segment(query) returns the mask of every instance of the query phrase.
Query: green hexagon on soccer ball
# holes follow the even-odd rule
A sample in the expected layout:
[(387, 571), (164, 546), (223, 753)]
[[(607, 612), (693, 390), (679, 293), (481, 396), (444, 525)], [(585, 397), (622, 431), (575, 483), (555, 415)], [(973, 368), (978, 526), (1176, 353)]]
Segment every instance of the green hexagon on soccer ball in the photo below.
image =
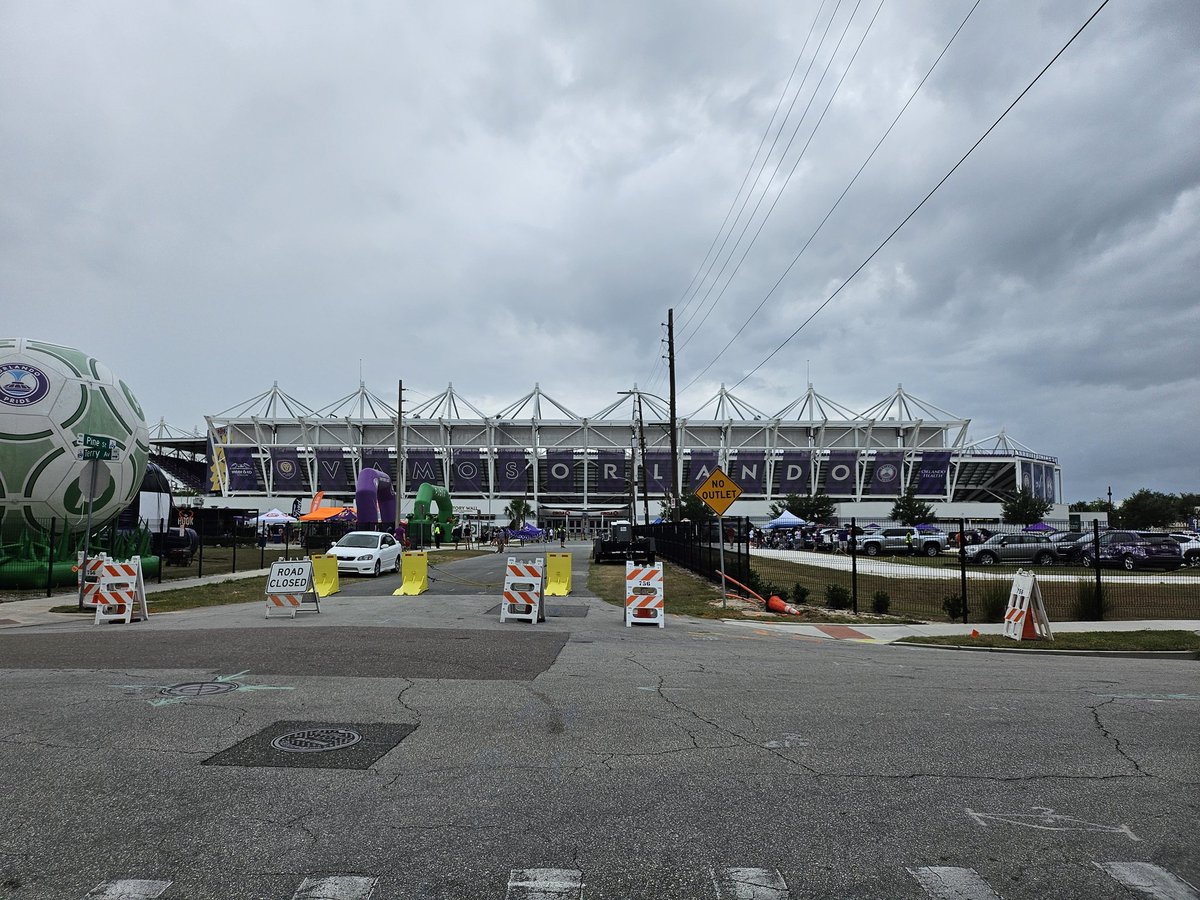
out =
[(102, 463), (92, 510), (93, 526), (98, 526), (118, 515), (137, 495), (145, 472), (149, 455), (148, 430), (141, 408), (130, 389), (108, 366), (81, 350), (23, 338), (0, 339), (0, 537), (9, 542), (23, 534), (47, 532), (53, 519), (56, 531), (82, 532), (86, 524), (88, 484), (83, 483), (87, 462), (80, 458), (84, 435), (107, 438), (116, 450), (117, 459)]

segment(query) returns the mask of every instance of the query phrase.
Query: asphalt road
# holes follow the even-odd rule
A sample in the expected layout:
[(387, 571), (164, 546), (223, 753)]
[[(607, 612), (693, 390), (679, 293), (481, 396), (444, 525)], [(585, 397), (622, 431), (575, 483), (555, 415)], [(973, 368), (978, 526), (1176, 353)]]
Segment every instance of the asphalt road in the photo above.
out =
[(1197, 898), (1200, 881), (1200, 670), (1195, 662), (970, 654), (819, 640), (670, 617), (666, 629), (622, 626), (620, 611), (585, 595), (583, 547), (576, 547), (575, 592), (553, 605), (576, 611), (537, 625), (498, 622), (499, 557), (447, 564), (428, 595), (393, 598), (396, 579), (357, 579), (315, 613), (266, 621), (260, 603), (155, 616), (149, 623), (95, 628), (79, 622), (0, 633), (0, 898), (366, 898), (525, 898), (966, 898)]

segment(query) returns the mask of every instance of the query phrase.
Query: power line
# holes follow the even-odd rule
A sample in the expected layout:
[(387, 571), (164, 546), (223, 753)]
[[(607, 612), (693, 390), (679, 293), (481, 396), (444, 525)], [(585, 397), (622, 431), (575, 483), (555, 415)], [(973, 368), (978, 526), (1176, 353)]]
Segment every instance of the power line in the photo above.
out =
[(752, 376), (776, 355), (844, 289), (915, 215), (936, 192), (955, 172), (1034, 86), (1108, 4), (1111, 0), (1104, 0), (1100, 5), (1052, 58), (950, 170), (944, 175), (917, 205), (888, 235), (870, 254), (804, 322), (752, 369), (734, 384), (732, 388), (737, 388)]
[[(847, 65), (830, 95), (813, 129), (780, 188), (767, 212), (760, 222), (755, 233), (747, 245), (725, 284), (714, 299), (701, 321), (692, 335), (694, 337), (717, 306), (740, 269), (773, 212), (806, 153), (839, 91), (841, 86), (851, 69), (884, 4), (885, 0), (880, 0), (872, 17), (862, 35)], [(739, 244), (741, 239), (753, 218), (753, 213), (739, 238)], [(833, 60), (832, 56), (821, 79), (822, 83)], [(765, 197), (765, 193), (754, 210), (755, 214)], [(850, 24), (848, 21), (847, 28), (843, 31), (842, 38), (843, 40)], [(732, 251), (730, 257), (726, 261), (726, 265), (732, 257)], [(841, 41), (839, 38), (838, 46), (840, 49)], [(796, 133), (792, 134), (793, 141)], [(721, 273), (725, 271), (723, 265)], [(857, 12), (857, 4), (854, 11)], [(792, 141), (789, 141), (789, 149)], [(800, 130), (798, 125), (796, 131)], [(711, 286), (708, 293), (711, 293)], [(712, 286), (715, 287), (716, 281)], [(835, 55), (837, 50), (835, 47)], [(736, 251), (736, 244), (734, 250)]]
[[(760, 302), (712, 360), (685, 386), (685, 391), (709, 371), (740, 336), (781, 284), (838, 207), (904, 114), (982, 1), (976, 0), (925, 74), (840, 194), (789, 264)], [(739, 269), (745, 258), (745, 253), (737, 265)], [(773, 205), (767, 216), (775, 209)]]

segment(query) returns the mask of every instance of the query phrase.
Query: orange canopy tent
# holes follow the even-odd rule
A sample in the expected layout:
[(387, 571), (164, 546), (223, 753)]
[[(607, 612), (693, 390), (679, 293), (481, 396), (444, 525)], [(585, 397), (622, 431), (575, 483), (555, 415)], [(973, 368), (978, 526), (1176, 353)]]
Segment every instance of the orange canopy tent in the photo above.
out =
[(355, 509), (351, 507), (322, 507), (300, 516), (298, 521), (307, 522), (334, 521), (354, 521), (356, 517)]

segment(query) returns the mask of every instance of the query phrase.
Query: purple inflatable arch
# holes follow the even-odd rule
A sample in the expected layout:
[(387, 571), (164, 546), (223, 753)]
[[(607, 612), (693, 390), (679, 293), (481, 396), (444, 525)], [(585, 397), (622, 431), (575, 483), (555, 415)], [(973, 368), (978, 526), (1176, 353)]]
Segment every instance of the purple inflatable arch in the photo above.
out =
[(362, 469), (356, 483), (356, 508), (358, 523), (393, 523), (395, 508), (395, 493), (389, 476), (375, 468), (367, 467)]

